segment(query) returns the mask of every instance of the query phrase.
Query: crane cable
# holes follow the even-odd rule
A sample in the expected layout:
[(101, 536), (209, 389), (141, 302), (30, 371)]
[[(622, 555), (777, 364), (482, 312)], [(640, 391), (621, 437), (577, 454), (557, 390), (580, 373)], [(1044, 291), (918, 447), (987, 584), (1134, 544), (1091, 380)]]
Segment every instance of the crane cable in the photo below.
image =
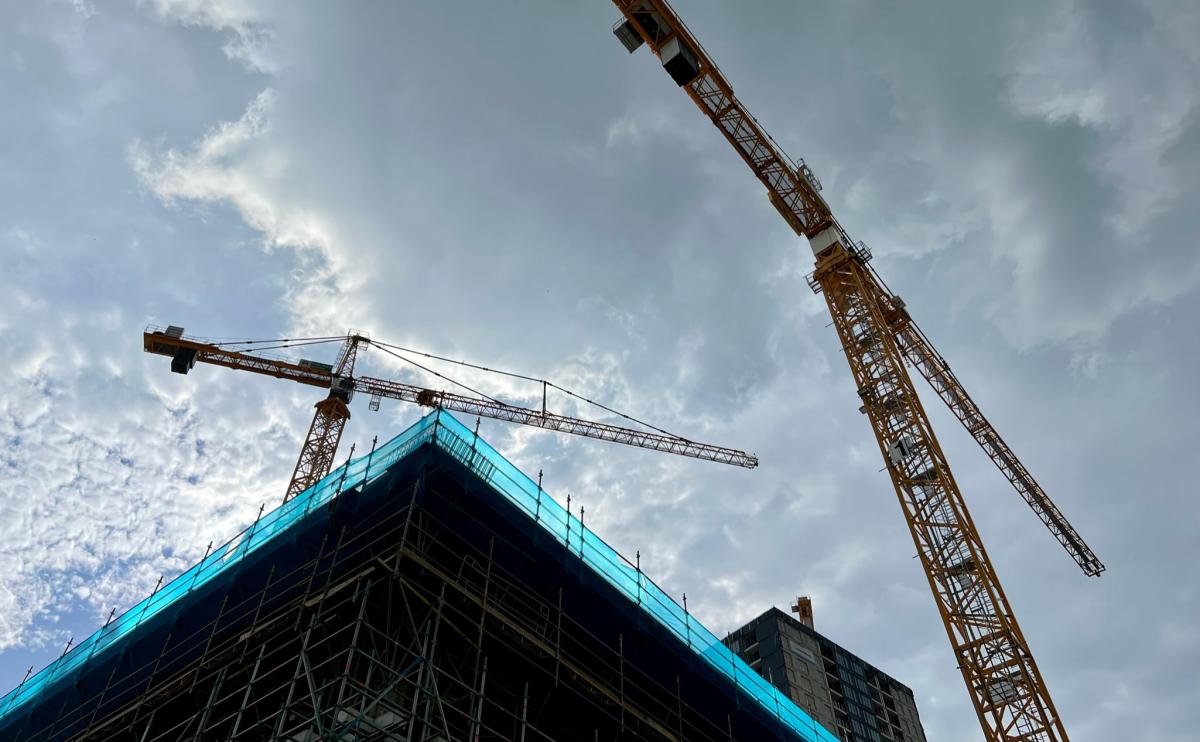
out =
[[(427, 358), (488, 372), (539, 383), (629, 421), (684, 442), (692, 442), (688, 439), (653, 425), (566, 389), (546, 379), (541, 379), (513, 372), (490, 368), (464, 361), (441, 356), (371, 339), (370, 344), (379, 347), (392, 355), (469, 390), (470, 388), (423, 366), (395, 352), (399, 351), (421, 355)], [(472, 389), (472, 392), (499, 404), (506, 404)]]
[[(196, 340), (208, 340), (213, 345), (219, 347), (234, 345), (249, 345), (263, 343), (272, 343), (283, 344), (279, 347), (284, 347), (288, 344), (305, 345), (346, 340), (347, 336), (329, 336), (302, 338), (280, 338), (253, 340), (227, 340), (219, 342), (211, 342), (218, 339), (202, 338), (192, 338)], [(254, 348), (258, 350), (263, 348)]]
[(386, 353), (429, 373), (439, 378), (443, 379), (476, 395), (493, 403), (506, 407), (512, 406), (483, 393), (465, 384), (414, 361), (390, 349), (383, 344), (372, 342), (371, 345), (376, 345)]
[[(546, 388), (552, 388), (568, 396), (598, 408), (623, 419), (683, 442), (692, 442), (688, 439), (639, 419), (565, 388), (551, 381), (505, 370), (497, 369), (376, 340), (364, 339), (367, 343), (404, 362), (493, 403), (506, 407), (512, 406), (455, 379), (419, 363), (401, 353), (410, 353), (434, 360), (453, 364), (477, 370), (541, 384)], [(218, 347), (238, 345), (259, 347), (245, 349), (256, 353), (262, 351), (322, 344), (346, 340), (349, 335), (305, 338), (281, 338), (270, 340), (234, 340), (212, 343)], [(261, 347), (261, 343), (276, 343)]]

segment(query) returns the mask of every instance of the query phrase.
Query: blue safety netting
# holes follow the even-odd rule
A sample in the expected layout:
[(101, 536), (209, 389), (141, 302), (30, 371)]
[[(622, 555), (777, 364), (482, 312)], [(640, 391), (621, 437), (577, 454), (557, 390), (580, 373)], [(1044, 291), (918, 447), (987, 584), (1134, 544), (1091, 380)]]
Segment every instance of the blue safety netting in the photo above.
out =
[(715, 670), (725, 676), (766, 711), (809, 742), (839, 742), (836, 738), (752, 669), (634, 565), (595, 534), (533, 481), (450, 414), (435, 410), (373, 453), (347, 462), (301, 494), (262, 517), (230, 541), (214, 549), (197, 564), (105, 626), (0, 699), (0, 720), (51, 689), (80, 675), (92, 659), (112, 648), (133, 630), (227, 570), (341, 492), (369, 482), (423, 444), (433, 442), (471, 470), (589, 566), (597, 574), (661, 624)]

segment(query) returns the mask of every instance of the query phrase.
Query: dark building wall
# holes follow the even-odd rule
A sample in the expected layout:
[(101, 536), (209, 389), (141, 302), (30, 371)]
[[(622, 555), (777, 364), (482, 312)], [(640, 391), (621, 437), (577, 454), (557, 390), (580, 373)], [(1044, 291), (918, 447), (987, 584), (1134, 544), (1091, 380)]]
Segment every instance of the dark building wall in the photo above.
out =
[(773, 608), (726, 637), (724, 642), (764, 677), (786, 693), (792, 700), (826, 728), (848, 742), (926, 742), (912, 690), (822, 635), (776, 608)]

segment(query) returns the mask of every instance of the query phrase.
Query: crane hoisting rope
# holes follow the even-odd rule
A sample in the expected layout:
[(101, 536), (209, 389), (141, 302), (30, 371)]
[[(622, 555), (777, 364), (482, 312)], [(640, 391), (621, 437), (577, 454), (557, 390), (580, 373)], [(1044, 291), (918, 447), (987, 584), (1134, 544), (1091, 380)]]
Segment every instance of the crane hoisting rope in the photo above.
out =
[(511, 406), (504, 402), (488, 395), (468, 385), (427, 367), (392, 350), (384, 345), (385, 344), (371, 343), (388, 354), (436, 377), (445, 380), (456, 386), (485, 399), (499, 405)]

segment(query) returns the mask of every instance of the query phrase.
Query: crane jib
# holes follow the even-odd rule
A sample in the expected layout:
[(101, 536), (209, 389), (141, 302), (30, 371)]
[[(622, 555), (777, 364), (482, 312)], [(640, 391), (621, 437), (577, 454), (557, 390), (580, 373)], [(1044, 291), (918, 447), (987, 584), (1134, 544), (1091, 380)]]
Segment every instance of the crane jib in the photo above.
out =
[(356, 335), (345, 338), (336, 365), (306, 360), (292, 361), (268, 357), (252, 352), (233, 350), (184, 336), (182, 328), (147, 328), (144, 334), (145, 352), (171, 357), (173, 371), (186, 375), (197, 362), (222, 366), (290, 380), (330, 390), (329, 397), (318, 404), (314, 420), (288, 491), (290, 497), (321, 477), (328, 471), (344, 423), (350, 416), (347, 406), (356, 390), (371, 395), (373, 410), (378, 408), (376, 400), (384, 397), (558, 432), (750, 469), (758, 466), (757, 457), (740, 450), (693, 441), (665, 433), (639, 430), (506, 404), (493, 400), (428, 389), (392, 380), (353, 376), (353, 369), (359, 346), (370, 341)]
[(808, 283), (824, 296), (845, 356), (907, 524), (964, 681), (987, 740), (1066, 741), (1068, 736), (998, 579), (907, 371), (906, 361), (913, 362), (1085, 572), (1098, 574), (1103, 567), (1008, 449), (920, 333), (918, 343), (905, 333), (913, 326), (904, 307), (869, 266), (870, 252), (863, 243), (852, 241), (833, 216), (809, 167), (788, 158), (740, 103), (725, 77), (665, 0), (613, 0), (623, 17), (613, 32), (630, 53), (646, 44), (664, 67), (767, 188), (770, 201), (793, 230), (808, 239), (817, 263)]

